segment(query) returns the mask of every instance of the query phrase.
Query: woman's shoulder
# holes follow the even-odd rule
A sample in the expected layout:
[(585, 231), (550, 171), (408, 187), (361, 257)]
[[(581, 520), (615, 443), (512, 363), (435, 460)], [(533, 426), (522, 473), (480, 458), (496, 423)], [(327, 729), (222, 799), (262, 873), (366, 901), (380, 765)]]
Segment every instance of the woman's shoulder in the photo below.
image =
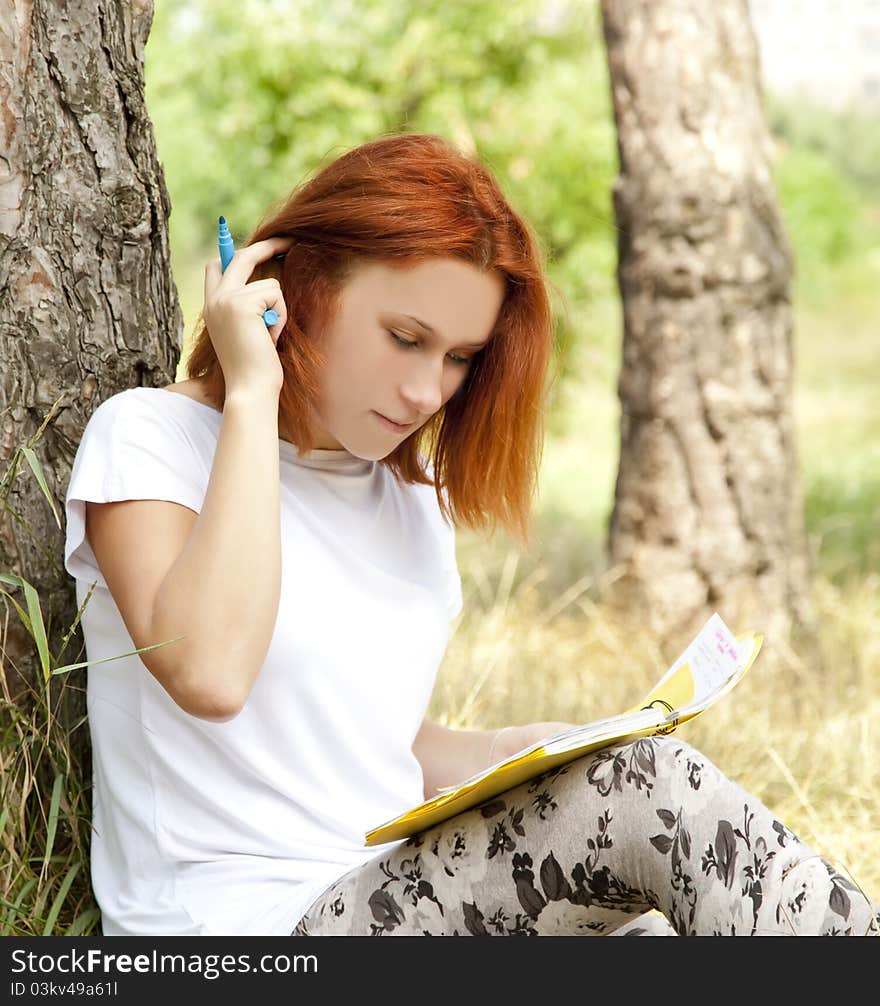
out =
[(163, 386), (155, 390), (181, 395), (219, 413), (222, 411), (208, 394), (202, 381), (196, 378)]
[(191, 382), (181, 382), (176, 384), (158, 387), (138, 386), (121, 390), (106, 398), (94, 411), (91, 418), (94, 423), (107, 422), (120, 422), (124, 427), (127, 421), (139, 415), (150, 416), (154, 415), (167, 416), (171, 423), (179, 416), (201, 415), (214, 417), (219, 420), (223, 413), (214, 406), (202, 390)]
[(170, 391), (173, 385), (164, 387), (132, 387), (116, 392), (105, 399), (94, 409), (85, 426), (81, 440), (93, 444), (93, 450), (101, 444), (115, 445), (114, 450), (125, 444), (135, 443), (145, 447), (152, 445), (155, 449), (172, 450), (177, 446), (183, 449), (204, 444), (205, 451), (216, 445), (222, 413), (215, 409), (204, 399), (192, 393), (192, 389)]
[(120, 498), (171, 498), (136, 494), (148, 492), (150, 485), (164, 485), (182, 474), (198, 488), (207, 483), (216, 450), (222, 416), (203, 402), (159, 387), (138, 387), (121, 390), (103, 400), (92, 413), (84, 427), (72, 466), (71, 483), (92, 479), (119, 489), (124, 483), (135, 495)]

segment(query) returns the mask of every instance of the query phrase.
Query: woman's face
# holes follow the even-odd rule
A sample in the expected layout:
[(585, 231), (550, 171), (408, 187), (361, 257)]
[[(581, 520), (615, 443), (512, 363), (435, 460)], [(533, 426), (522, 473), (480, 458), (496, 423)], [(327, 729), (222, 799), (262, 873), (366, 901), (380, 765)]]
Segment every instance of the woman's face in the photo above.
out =
[[(466, 379), (470, 362), (490, 337), (504, 297), (504, 281), (498, 272), (485, 272), (462, 260), (445, 257), (426, 260), (404, 268), (371, 261), (359, 263), (342, 289), (337, 313), (319, 341), (327, 361), (321, 373), (319, 399), (313, 422), (316, 449), (345, 450), (361, 458), (375, 461), (385, 457), (440, 410)], [(390, 426), (388, 420), (405, 426)]]

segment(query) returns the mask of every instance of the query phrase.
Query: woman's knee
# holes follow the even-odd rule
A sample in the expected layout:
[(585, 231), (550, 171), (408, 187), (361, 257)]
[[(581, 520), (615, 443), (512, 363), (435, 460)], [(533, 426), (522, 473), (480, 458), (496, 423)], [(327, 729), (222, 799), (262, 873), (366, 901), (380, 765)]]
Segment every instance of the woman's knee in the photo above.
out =
[(658, 786), (664, 789), (667, 784), (677, 788), (684, 782), (692, 788), (699, 788), (704, 774), (711, 763), (694, 747), (674, 737), (657, 735), (610, 746), (587, 755), (580, 760), (584, 768), (587, 783), (602, 796), (612, 796), (616, 793), (630, 792), (650, 797)]

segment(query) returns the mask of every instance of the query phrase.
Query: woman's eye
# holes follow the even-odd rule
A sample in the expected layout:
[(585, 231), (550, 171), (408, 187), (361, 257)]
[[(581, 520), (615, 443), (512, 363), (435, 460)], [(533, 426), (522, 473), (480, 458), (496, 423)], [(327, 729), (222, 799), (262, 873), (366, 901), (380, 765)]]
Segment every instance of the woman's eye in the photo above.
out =
[(388, 334), (392, 337), (395, 341), (403, 346), (411, 348), (416, 346), (419, 344), (416, 342), (404, 339), (396, 334), (395, 332), (389, 330)]
[[(412, 349), (418, 347), (418, 342), (405, 339), (401, 337), (391, 330), (387, 330), (389, 335), (394, 339), (396, 343), (407, 349)], [(459, 356), (455, 354), (449, 354), (449, 359), (458, 366), (467, 366), (471, 363), (471, 359)]]

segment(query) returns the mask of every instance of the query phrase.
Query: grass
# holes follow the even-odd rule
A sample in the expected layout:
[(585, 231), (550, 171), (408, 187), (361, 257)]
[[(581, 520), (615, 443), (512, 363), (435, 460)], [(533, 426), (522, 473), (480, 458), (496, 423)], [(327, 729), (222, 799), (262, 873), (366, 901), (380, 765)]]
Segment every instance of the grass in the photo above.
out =
[[(880, 831), (880, 561), (877, 532), (880, 523), (880, 418), (874, 405), (878, 380), (877, 336), (870, 319), (878, 315), (876, 278), (819, 307), (799, 307), (796, 327), (799, 368), (795, 406), (809, 531), (815, 558), (813, 593), (820, 631), (808, 649), (768, 639), (757, 662), (734, 692), (679, 733), (770, 808), (807, 842), (876, 897), (880, 891), (876, 836)], [(522, 553), (501, 534), (490, 540), (460, 531), (458, 556), (466, 597), (431, 699), (429, 715), (451, 727), (470, 728), (544, 720), (583, 721), (631, 706), (655, 681), (675, 654), (660, 652), (651, 636), (610, 616), (596, 600), (617, 459), (616, 342), (620, 314), (611, 298), (592, 306), (587, 320), (591, 337), (579, 365), (580, 380), (566, 388), (544, 456), (533, 553)], [(89, 794), (86, 767), (73, 761), (70, 738), (85, 722), (65, 722), (56, 715), (64, 688), (84, 688), (84, 671), (70, 670), (23, 704), (15, 695), (14, 669), (7, 656), (0, 666), (4, 731), (0, 743), (0, 879), (0, 935), (83, 934), (98, 932), (98, 915), (88, 882)], [(203, 262), (182, 275), (185, 318), (194, 318), (200, 303)], [(12, 600), (8, 593), (3, 637), (7, 639)]]

